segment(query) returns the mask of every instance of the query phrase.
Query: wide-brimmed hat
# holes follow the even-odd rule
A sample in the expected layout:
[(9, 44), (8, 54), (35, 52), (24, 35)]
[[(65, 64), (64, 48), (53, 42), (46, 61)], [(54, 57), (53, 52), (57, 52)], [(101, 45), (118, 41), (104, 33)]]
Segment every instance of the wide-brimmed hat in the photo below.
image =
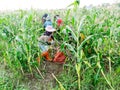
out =
[(49, 32), (53, 32), (57, 30), (51, 26), (48, 26), (44, 29)]

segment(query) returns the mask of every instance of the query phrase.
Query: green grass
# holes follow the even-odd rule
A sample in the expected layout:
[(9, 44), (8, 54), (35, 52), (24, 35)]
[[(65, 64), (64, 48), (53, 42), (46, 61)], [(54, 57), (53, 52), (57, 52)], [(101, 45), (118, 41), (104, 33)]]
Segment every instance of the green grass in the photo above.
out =
[[(39, 65), (36, 60), (36, 57), (41, 53), (38, 47), (38, 43), (37, 38), (44, 32), (42, 28), (41, 19), (42, 15), (46, 12), (50, 13), (51, 17), (59, 13), (61, 17), (62, 17), (64, 21), (64, 25), (59, 33), (61, 37), (60, 41), (55, 33), (55, 40), (60, 43), (56, 43), (61, 47), (61, 50), (65, 53), (67, 57), (66, 62), (64, 65), (64, 71), (57, 77), (53, 75), (55, 79), (58, 83), (55, 88), (55, 90), (84, 90), (119, 90), (120, 84), (120, 65), (119, 67), (120, 61), (120, 47), (119, 49), (120, 43), (120, 8), (117, 7), (110, 10), (104, 7), (99, 8), (95, 7), (89, 10), (84, 8), (80, 9), (77, 9), (77, 4), (74, 3), (74, 9), (63, 11), (65, 10), (57, 11), (38, 11), (34, 10), (26, 11), (20, 10), (13, 12), (8, 12), (10, 13), (5, 12), (0, 14), (0, 58), (1, 66), (8, 67), (0, 70), (0, 74), (4, 72), (9, 75), (0, 75), (0, 90), (21, 90), (25, 89), (26, 90), (30, 87), (25, 87), (22, 82), (25, 74), (28, 73), (33, 76), (38, 73), (36, 70)], [(80, 33), (86, 35), (83, 41)], [(68, 34), (71, 33), (71, 36)]]

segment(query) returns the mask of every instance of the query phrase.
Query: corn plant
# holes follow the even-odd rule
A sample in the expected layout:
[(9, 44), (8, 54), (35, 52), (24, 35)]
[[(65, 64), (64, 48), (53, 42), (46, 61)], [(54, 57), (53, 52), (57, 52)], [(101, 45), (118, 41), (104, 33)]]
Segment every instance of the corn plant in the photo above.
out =
[(37, 63), (36, 58), (41, 53), (38, 44), (37, 38), (44, 32), (42, 28), (41, 18), (44, 13), (48, 12), (52, 17), (58, 13), (63, 18), (64, 24), (61, 28), (60, 32), (56, 32), (54, 36), (58, 46), (60, 46), (60, 49), (64, 52), (67, 57), (64, 66), (64, 70), (59, 76), (53, 75), (53, 76), (58, 83), (57, 89), (70, 90), (87, 90), (91, 89), (98, 90), (107, 90), (105, 89), (119, 90), (120, 74), (119, 76), (120, 70), (120, 47), (119, 49), (120, 41), (120, 20), (119, 22), (120, 17), (119, 13), (120, 9), (117, 7), (109, 10), (108, 8), (104, 7), (93, 7), (89, 9), (83, 8), (78, 8), (80, 4), (80, 0), (76, 0), (67, 7), (73, 6), (73, 9), (69, 8), (67, 10), (49, 11), (38, 11), (34, 10), (26, 11), (20, 10), (10, 13), (1, 13), (0, 16), (0, 64), (2, 63), (8, 70), (12, 71), (14, 78), (9, 78), (7, 75), (3, 80), (0, 76), (0, 89), (4, 90), (7, 89), (14, 89), (19, 87), (19, 79), (27, 73), (31, 74), (32, 76), (38, 72), (42, 78), (44, 78), (38, 68), (40, 65)]

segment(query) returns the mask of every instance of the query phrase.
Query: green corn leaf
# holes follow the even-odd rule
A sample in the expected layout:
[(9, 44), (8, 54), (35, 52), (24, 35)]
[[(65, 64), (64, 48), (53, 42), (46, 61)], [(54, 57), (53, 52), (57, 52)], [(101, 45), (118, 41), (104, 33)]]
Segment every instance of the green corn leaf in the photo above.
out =
[(64, 43), (69, 49), (71, 51), (75, 54), (76, 54), (75, 48), (71, 45), (67, 43)]
[(95, 36), (99, 35), (97, 34), (93, 34), (95, 35), (91, 35), (86, 38), (80, 45), (80, 47), (79, 45), (77, 50), (79, 51), (83, 48), (82, 47), (87, 41), (88, 40)]
[(87, 16), (83, 16), (79, 24), (78, 31), (79, 34), (82, 29), (82, 26), (84, 21), (86, 17)]
[(68, 26), (65, 27), (71, 32), (72, 36), (73, 37), (75, 41), (77, 41), (77, 37), (75, 33), (76, 32), (72, 32), (74, 31)]

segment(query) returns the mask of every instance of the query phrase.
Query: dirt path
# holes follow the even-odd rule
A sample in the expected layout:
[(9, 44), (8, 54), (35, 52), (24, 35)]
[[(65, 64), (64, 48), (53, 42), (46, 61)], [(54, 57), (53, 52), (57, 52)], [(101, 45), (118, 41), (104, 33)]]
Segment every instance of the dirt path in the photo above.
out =
[(56, 85), (57, 84), (55, 80), (52, 75), (52, 73), (56, 76), (60, 74), (61, 72), (62, 74), (63, 69), (63, 65), (51, 62), (45, 61), (44, 61), (42, 65), (41, 64), (40, 69), (45, 71), (45, 74), (43, 75), (44, 79), (40, 79), (40, 80), (33, 78), (31, 79), (30, 77), (29, 79), (26, 83), (26, 85), (29, 85), (26, 87), (29, 87), (29, 90), (52, 90), (52, 87), (53, 89)]

